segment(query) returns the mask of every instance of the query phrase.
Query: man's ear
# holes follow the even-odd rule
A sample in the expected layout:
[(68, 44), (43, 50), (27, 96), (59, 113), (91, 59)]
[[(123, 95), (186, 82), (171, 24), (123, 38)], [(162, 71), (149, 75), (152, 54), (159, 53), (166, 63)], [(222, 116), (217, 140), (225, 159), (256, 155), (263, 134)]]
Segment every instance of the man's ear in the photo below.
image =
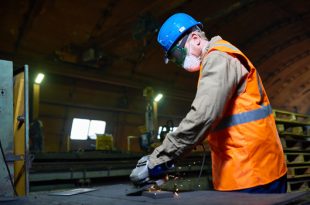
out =
[(201, 43), (201, 37), (196, 33), (194, 32), (190, 35), (192, 35), (192, 38), (196, 46), (199, 46)]

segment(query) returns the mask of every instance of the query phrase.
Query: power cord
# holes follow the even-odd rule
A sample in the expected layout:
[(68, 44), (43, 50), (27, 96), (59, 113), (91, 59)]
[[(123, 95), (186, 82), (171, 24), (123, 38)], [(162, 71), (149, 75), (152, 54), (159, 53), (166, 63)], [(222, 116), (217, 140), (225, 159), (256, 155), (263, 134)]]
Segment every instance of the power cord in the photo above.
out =
[(206, 154), (205, 146), (202, 144), (201, 145), (203, 149), (203, 154), (204, 152), (203, 157), (203, 158), (199, 174), (197, 180), (197, 186), (196, 191), (198, 189), (199, 185), (199, 183), (203, 170), (205, 164)]

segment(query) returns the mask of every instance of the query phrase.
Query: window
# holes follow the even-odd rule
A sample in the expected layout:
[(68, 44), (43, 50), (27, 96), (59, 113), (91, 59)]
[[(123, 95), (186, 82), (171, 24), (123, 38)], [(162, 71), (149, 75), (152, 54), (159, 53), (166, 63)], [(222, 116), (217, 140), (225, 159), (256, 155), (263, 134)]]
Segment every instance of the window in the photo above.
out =
[(106, 122), (104, 121), (95, 120), (91, 120), (90, 123), (89, 127), (88, 136), (92, 139), (96, 139), (96, 134), (104, 134), (105, 132)]
[[(160, 134), (162, 131), (165, 132), (167, 131), (167, 129), (164, 125), (164, 128), (163, 126), (159, 126), (158, 131), (157, 139), (160, 139)], [(177, 128), (178, 127), (174, 127), (173, 126), (172, 131), (170, 127), (170, 131), (167, 133), (174, 132)]]
[(74, 118), (73, 121), (71, 130), (70, 139), (79, 140), (85, 140), (89, 137), (91, 139), (96, 139), (96, 134), (104, 134), (105, 132), (106, 122), (104, 121), (94, 120), (84, 119)]
[(71, 132), (70, 137), (71, 139), (80, 140), (85, 140), (87, 139), (88, 131), (90, 120), (85, 119), (81, 119), (75, 118), (73, 120)]

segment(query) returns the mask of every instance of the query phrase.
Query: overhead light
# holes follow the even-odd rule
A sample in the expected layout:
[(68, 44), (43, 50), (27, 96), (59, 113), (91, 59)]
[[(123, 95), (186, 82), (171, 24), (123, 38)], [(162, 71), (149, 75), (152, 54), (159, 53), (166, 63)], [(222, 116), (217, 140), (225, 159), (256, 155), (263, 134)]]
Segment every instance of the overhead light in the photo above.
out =
[(36, 78), (35, 81), (35, 83), (40, 84), (43, 80), (45, 75), (41, 73), (39, 73)]
[(158, 102), (162, 99), (163, 95), (160, 93), (155, 97), (154, 101), (157, 102)]

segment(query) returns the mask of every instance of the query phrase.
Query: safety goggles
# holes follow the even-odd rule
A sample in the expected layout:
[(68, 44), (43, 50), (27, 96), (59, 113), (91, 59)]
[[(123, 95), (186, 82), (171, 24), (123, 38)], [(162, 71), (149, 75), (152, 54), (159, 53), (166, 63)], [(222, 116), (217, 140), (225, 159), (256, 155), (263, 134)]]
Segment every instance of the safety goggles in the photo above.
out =
[(177, 64), (177, 65), (182, 67), (183, 64), (187, 54), (187, 48), (186, 50), (185, 45), (189, 36), (189, 34), (186, 34), (179, 43), (173, 47), (169, 53), (167, 53), (166, 58), (166, 63), (168, 63), (168, 61), (171, 61)]

